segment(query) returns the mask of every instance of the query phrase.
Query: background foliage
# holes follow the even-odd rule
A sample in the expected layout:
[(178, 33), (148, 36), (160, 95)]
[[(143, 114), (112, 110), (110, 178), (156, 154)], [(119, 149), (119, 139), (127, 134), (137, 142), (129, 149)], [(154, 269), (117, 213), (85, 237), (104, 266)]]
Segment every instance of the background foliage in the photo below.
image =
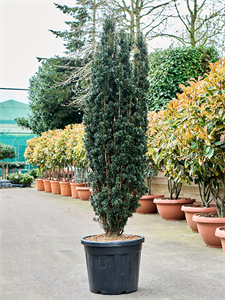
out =
[(166, 104), (171, 100), (176, 97), (177, 93), (179, 93), (183, 90), (178, 86), (181, 84), (188, 85), (187, 81), (193, 78), (198, 79), (199, 76), (203, 77), (205, 73), (209, 71), (209, 63), (218, 61), (219, 57), (218, 53), (215, 49), (210, 47), (206, 48), (202, 47), (185, 47), (181, 48), (168, 49), (161, 51), (157, 51), (150, 53), (149, 60), (150, 69), (149, 74), (149, 80), (150, 84), (148, 98), (148, 109), (157, 111), (165, 108)]

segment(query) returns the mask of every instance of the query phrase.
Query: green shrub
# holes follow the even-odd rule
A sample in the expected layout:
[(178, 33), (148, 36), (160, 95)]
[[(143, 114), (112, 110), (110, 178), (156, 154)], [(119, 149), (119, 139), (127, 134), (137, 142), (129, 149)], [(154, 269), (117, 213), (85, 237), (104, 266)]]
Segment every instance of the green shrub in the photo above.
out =
[(12, 169), (20, 169), (24, 168), (27, 164), (28, 163), (22, 162), (9, 162), (9, 168)]
[(13, 174), (8, 174), (8, 181), (9, 179), (11, 183), (16, 184), (28, 184), (33, 182), (34, 181), (34, 177), (28, 174), (29, 173), (24, 174), (16, 173), (11, 173)]
[(23, 174), (21, 179), (20, 182), (22, 184), (29, 184), (33, 182), (34, 181), (34, 177), (30, 175), (27, 173), (28, 174)]
[(10, 182), (14, 184), (20, 184), (21, 182), (21, 178), (22, 180), (23, 175), (19, 173), (11, 173), (13, 174), (8, 174), (8, 177), (7, 177)]
[(37, 178), (39, 174), (38, 169), (31, 169), (28, 173), (29, 175), (34, 177), (35, 180)]
[(198, 79), (199, 76), (203, 77), (205, 73), (209, 71), (209, 63), (218, 61), (219, 55), (217, 51), (212, 47), (205, 48), (201, 46), (196, 48), (190, 47), (177, 48), (160, 51), (156, 51), (150, 54), (149, 59), (150, 70), (149, 73), (149, 84), (150, 82), (148, 97), (148, 109), (151, 110), (157, 111), (165, 108), (166, 104), (174, 98), (176, 98), (177, 93), (181, 93), (182, 89), (178, 86), (181, 84), (188, 85), (187, 81), (193, 78)]

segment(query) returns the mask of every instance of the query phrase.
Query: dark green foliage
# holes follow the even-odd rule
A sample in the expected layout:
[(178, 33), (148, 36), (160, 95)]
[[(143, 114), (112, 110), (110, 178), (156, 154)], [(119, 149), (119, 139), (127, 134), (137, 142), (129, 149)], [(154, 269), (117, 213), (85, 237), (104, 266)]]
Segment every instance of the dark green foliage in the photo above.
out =
[(16, 156), (16, 154), (14, 146), (8, 145), (7, 145), (0, 143), (0, 160), (4, 161), (4, 159), (14, 159)]
[(219, 54), (214, 48), (210, 47), (207, 48), (203, 47), (184, 47), (182, 48), (169, 49), (164, 51), (157, 51), (150, 54), (149, 59), (150, 70), (149, 73), (149, 81), (150, 83), (148, 99), (148, 109), (156, 111), (163, 109), (169, 101), (176, 97), (177, 93), (183, 92), (182, 91), (178, 84), (188, 85), (187, 81), (193, 78), (198, 79), (199, 76), (204, 78), (204, 74), (209, 71), (209, 63), (219, 61)]
[(82, 1), (77, 0), (76, 2), (77, 6), (72, 8), (65, 5), (63, 5), (55, 4), (56, 8), (60, 9), (63, 13), (64, 14), (69, 15), (74, 18), (74, 20), (65, 22), (70, 28), (70, 29), (65, 31), (61, 31), (49, 30), (57, 37), (61, 37), (65, 42), (66, 54), (70, 54), (74, 53), (85, 45), (90, 37), (90, 32), (88, 37), (86, 33), (85, 34), (84, 28), (90, 19), (90, 13), (88, 12), (87, 5), (82, 5)]
[(85, 135), (85, 147), (86, 149), (91, 171), (89, 178), (93, 188), (93, 194), (91, 197), (91, 203), (98, 218), (97, 218), (107, 235), (120, 234), (122, 233), (129, 217), (135, 212), (138, 206), (138, 200), (146, 191), (144, 179), (146, 144), (147, 116), (146, 94), (148, 90), (148, 64), (147, 49), (142, 36), (138, 37), (133, 63), (131, 60), (131, 53), (134, 49), (133, 43), (128, 35), (122, 32), (116, 34), (114, 21), (107, 19), (104, 24), (102, 36), (95, 55), (92, 67), (92, 81), (91, 94), (86, 100), (86, 107), (84, 113)]
[[(19, 161), (9, 162), (7, 163), (5, 160), (2, 164), (5, 168), (6, 167), (11, 170), (14, 169), (20, 169), (24, 168), (27, 164), (24, 162), (17, 162)], [(8, 163), (8, 167), (7, 166)]]
[[(74, 106), (68, 105), (76, 95), (79, 90), (79, 86), (75, 85), (72, 79), (67, 82), (70, 72), (67, 68), (69, 67), (74, 68), (74, 66), (83, 63), (66, 58), (65, 59), (59, 58), (50, 58), (42, 61), (42, 66), (40, 66), (38, 72), (30, 79), (29, 94), (28, 98), (30, 99), (29, 105), (32, 113), (28, 119), (22, 118), (15, 118), (16, 121), (19, 126), (30, 129), (34, 133), (39, 135), (45, 131), (63, 128), (69, 124), (80, 123), (82, 120), (82, 112), (78, 111)], [(57, 83), (65, 82), (67, 83), (63, 85), (57, 85)]]
[(31, 177), (32, 175), (34, 179), (38, 178), (38, 169), (31, 169), (28, 173)]
[(11, 183), (16, 184), (30, 184), (34, 181), (34, 177), (27, 173), (25, 174), (16, 173), (13, 173), (9, 174), (7, 178), (8, 178), (8, 181), (9, 179)]

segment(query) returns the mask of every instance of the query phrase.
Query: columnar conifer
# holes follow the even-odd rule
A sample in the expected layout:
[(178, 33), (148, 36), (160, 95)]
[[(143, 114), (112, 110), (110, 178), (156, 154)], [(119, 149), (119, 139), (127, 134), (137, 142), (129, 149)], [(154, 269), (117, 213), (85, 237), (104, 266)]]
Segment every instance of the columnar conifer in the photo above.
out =
[(114, 21), (109, 17), (104, 23), (102, 35), (95, 55), (92, 67), (92, 72), (91, 93), (86, 100), (86, 108), (84, 117), (85, 129), (85, 146), (91, 170), (90, 177), (93, 188), (93, 194), (91, 198), (91, 203), (97, 216), (96, 220), (99, 221), (105, 232), (108, 236), (122, 234), (128, 219), (136, 210), (138, 206), (138, 200), (146, 191), (144, 179), (145, 157), (147, 150), (146, 142), (147, 116), (146, 94), (148, 89), (148, 83), (147, 79), (148, 71), (148, 61), (146, 45), (141, 34), (134, 45), (130, 36), (124, 32), (116, 32)]

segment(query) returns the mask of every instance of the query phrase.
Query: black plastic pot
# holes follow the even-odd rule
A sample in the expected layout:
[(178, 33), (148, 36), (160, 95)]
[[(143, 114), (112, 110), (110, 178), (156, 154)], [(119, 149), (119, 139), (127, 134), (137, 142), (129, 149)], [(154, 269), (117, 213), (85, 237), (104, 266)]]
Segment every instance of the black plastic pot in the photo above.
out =
[(20, 188), (24, 185), (22, 184), (14, 184), (13, 182), (12, 187), (13, 188), (18, 188), (16, 187)]
[(22, 187), (31, 187), (31, 183), (26, 183), (28, 184), (22, 184)]
[(90, 291), (94, 293), (97, 293), (113, 295), (133, 292), (137, 291), (138, 287), (139, 271), (141, 254), (142, 244), (144, 241), (144, 236), (137, 240), (127, 241), (99, 242), (93, 242), (85, 240), (85, 236), (81, 241), (84, 246), (84, 250), (86, 254), (86, 259)]

